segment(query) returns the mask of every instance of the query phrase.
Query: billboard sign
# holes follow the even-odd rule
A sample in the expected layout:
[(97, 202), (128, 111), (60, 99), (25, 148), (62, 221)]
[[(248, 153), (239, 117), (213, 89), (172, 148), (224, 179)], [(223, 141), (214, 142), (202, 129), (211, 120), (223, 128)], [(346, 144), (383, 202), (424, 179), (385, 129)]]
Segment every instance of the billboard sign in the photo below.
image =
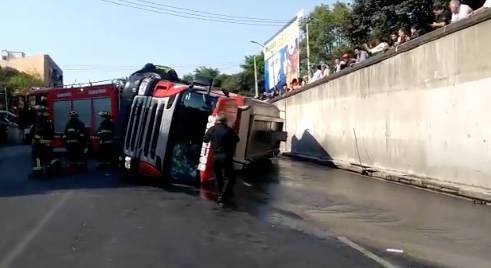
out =
[(303, 17), (303, 11), (300, 11), (298, 16), (282, 29), (281, 31), (268, 41), (265, 44), (263, 52), (265, 56), (265, 66), (264, 89), (268, 92), (274, 89), (282, 89), (284, 85), (290, 84), (292, 80), (299, 77), (300, 73), (300, 61), (299, 57), (300, 53), (299, 43), (300, 35), (300, 24)]

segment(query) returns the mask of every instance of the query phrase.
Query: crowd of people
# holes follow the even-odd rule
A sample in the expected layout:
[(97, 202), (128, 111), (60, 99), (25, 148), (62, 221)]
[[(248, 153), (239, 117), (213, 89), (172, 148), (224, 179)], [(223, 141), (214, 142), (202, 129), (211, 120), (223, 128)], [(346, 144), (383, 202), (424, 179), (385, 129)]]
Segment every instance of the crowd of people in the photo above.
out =
[(448, 6), (440, 3), (434, 3), (432, 10), (434, 18), (432, 23), (428, 25), (422, 25), (416, 24), (411, 27), (409, 31), (405, 28), (401, 28), (386, 38), (374, 38), (371, 42), (355, 47), (352, 53), (348, 52), (343, 53), (340, 58), (336, 58), (330, 66), (322, 62), (316, 66), (314, 71), (300, 79), (294, 79), (289, 85), (285, 85), (281, 90), (273, 90), (270, 95), (266, 95), (262, 98), (273, 98), (288, 92), (293, 91), (307, 84), (310, 84), (320, 80), (334, 73), (336, 73), (367, 60), (371, 55), (375, 55), (383, 52), (391, 48), (397, 47), (411, 40), (416, 39), (429, 31), (435, 30), (460, 21), (466, 19), (474, 14), (479, 13), (487, 9), (491, 9), (491, 0), (486, 0), (482, 7), (474, 10), (469, 6), (463, 3), (459, 0), (451, 0)]

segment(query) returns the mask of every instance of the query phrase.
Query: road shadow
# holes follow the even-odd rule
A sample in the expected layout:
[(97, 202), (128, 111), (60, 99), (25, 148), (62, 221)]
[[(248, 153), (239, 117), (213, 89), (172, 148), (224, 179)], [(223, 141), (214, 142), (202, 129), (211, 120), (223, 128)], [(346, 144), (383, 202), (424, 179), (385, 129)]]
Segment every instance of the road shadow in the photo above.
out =
[(43, 194), (59, 190), (82, 189), (95, 189), (110, 188), (133, 187), (131, 184), (124, 182), (116, 169), (101, 171), (96, 170), (97, 161), (93, 160), (89, 161), (87, 170), (84, 172), (76, 172), (69, 170), (64, 164), (64, 171), (60, 174), (56, 176), (44, 176), (34, 177), (30, 176), (32, 168), (32, 161), (30, 151), (30, 146), (21, 145), (19, 146), (0, 147), (0, 198), (27, 195)]
[(291, 144), (291, 152), (285, 153), (286, 156), (292, 157), (298, 160), (305, 160), (332, 167), (335, 167), (332, 163), (333, 158), (307, 129), (303, 133), (301, 137), (293, 136)]

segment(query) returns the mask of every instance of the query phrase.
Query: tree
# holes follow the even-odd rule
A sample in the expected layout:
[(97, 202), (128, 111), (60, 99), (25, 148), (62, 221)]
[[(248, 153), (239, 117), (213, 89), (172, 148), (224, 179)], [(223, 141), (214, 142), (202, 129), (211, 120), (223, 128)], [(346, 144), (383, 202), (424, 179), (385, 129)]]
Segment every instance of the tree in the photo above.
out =
[(44, 85), (43, 81), (37, 77), (31, 75), (23, 72), (20, 72), (14, 69), (6, 67), (8, 68), (0, 68), (0, 88), (6, 88), (9, 95), (18, 94), (30, 89), (32, 87), (40, 87)]
[(209, 67), (201, 66), (194, 70), (194, 75), (199, 76), (204, 78), (213, 79), (217, 78), (219, 76), (220, 72), (218, 69)]
[[(324, 62), (329, 62), (339, 55), (341, 52), (351, 49), (351, 42), (349, 38), (349, 35), (345, 26), (349, 20), (351, 13), (351, 9), (347, 4), (340, 2), (336, 2), (331, 6), (322, 4), (314, 8), (314, 9), (306, 18), (301, 27), (304, 35), (306, 35), (306, 25), (308, 22), (309, 30), (310, 62), (314, 65)], [(301, 44), (301, 73), (306, 75), (307, 63), (306, 42), (306, 38), (304, 38)]]
[(225, 74), (220, 74), (217, 80), (220, 82), (220, 86), (221, 88), (229, 91), (235, 93), (239, 93), (239, 86), (240, 88), (239, 81), (239, 74), (231, 74), (233, 75)]
[[(399, 0), (354, 0), (352, 5), (353, 9), (346, 27), (349, 36), (354, 43), (362, 43), (373, 37), (384, 38), (388, 37), (391, 33), (396, 31), (400, 28), (408, 28), (415, 24), (418, 24), (424, 27), (432, 20), (432, 10), (433, 0), (407, 0), (403, 1)], [(445, 0), (444, 4), (449, 2)]]
[[(182, 77), (181, 81), (182, 81), (189, 84), (193, 81), (195, 76), (203, 77), (204, 78), (213, 79), (217, 80), (220, 74), (219, 70), (215, 68), (203, 66), (200, 66), (194, 70), (192, 74), (186, 74)], [(217, 81), (214, 82), (217, 83)]]
[(185, 74), (181, 79), (181, 81), (188, 84), (192, 83), (193, 79), (194, 79), (194, 75), (192, 74)]
[(247, 92), (250, 94), (254, 94), (255, 84), (254, 56), (256, 59), (257, 74), (258, 82), (258, 87), (260, 91), (263, 87), (264, 83), (264, 55), (262, 54), (246, 56), (244, 62), (241, 66), (242, 71), (239, 74), (239, 90), (242, 92)]
[[(194, 76), (198, 76), (206, 78), (211, 78), (215, 79), (214, 85), (222, 88), (234, 93), (238, 93), (242, 95), (250, 96), (254, 95), (255, 82), (254, 77), (254, 55), (244, 57), (244, 62), (241, 66), (241, 72), (234, 74), (222, 74), (217, 68), (202, 66), (195, 69), (192, 74), (187, 74), (183, 76), (181, 80), (186, 83), (192, 83)], [(258, 85), (260, 89), (263, 87), (264, 67), (264, 56), (261, 54), (255, 55), (258, 74)]]

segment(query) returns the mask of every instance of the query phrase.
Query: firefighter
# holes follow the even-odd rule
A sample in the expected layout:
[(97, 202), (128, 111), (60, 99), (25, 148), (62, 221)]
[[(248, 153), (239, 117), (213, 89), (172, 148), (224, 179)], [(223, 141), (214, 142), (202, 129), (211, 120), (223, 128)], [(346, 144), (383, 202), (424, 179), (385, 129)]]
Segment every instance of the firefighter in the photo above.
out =
[(63, 137), (65, 144), (67, 152), (67, 156), (70, 166), (79, 169), (85, 169), (87, 164), (86, 160), (88, 137), (85, 126), (79, 119), (78, 113), (75, 111), (71, 111), (69, 114), (69, 121), (66, 126)]
[(114, 124), (112, 120), (111, 114), (108, 112), (100, 112), (98, 115), (104, 119), (101, 123), (97, 131), (97, 135), (99, 139), (100, 143), (99, 148), (99, 152), (100, 162), (98, 167), (101, 169), (108, 168), (111, 166), (112, 162), (113, 144), (113, 140), (114, 136), (113, 134), (114, 128)]
[(34, 125), (31, 130), (32, 144), (32, 154), (34, 162), (33, 169), (33, 175), (40, 175), (44, 173), (51, 174), (61, 169), (59, 161), (54, 158), (53, 149), (51, 145), (52, 140), (54, 135), (54, 126), (49, 113), (46, 107), (42, 106), (37, 108), (38, 110), (35, 124)]
[(205, 135), (204, 140), (205, 143), (211, 143), (211, 148), (213, 155), (213, 162), (215, 175), (215, 179), (218, 193), (217, 203), (222, 207), (226, 204), (230, 202), (234, 194), (233, 192), (235, 183), (235, 179), (233, 163), (233, 158), (235, 149), (235, 145), (239, 142), (239, 138), (235, 131), (227, 125), (226, 117), (222, 114), (220, 114), (217, 119), (217, 124), (209, 129)]

